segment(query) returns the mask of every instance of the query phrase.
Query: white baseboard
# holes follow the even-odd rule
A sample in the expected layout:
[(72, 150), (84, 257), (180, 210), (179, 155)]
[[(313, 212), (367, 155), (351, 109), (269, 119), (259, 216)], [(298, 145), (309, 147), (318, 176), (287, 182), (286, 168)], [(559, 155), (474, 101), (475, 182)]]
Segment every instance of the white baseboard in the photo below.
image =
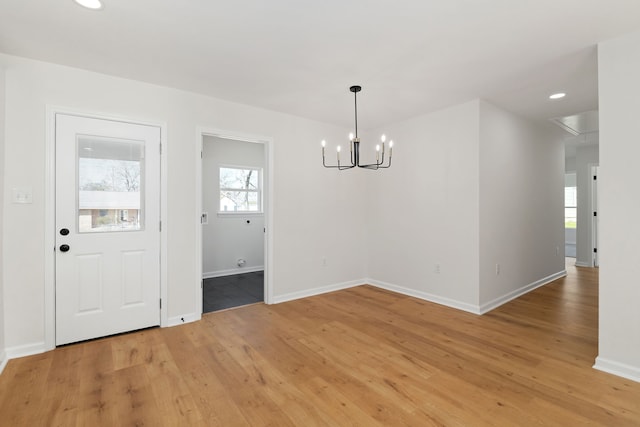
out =
[(6, 358), (11, 359), (39, 354), (49, 350), (46, 347), (44, 342), (35, 343), (19, 346), (10, 347), (6, 348)]
[(531, 291), (535, 289), (567, 275), (566, 269), (556, 273), (555, 273), (523, 287), (510, 292), (493, 300), (481, 305), (480, 308), (480, 314), (484, 314), (498, 307)]
[(593, 368), (602, 371), (631, 380), (636, 382), (640, 382), (640, 367), (633, 366), (599, 357), (597, 357)]
[(588, 263), (582, 262), (577, 262), (576, 260), (575, 265), (577, 267), (591, 267)]
[(9, 360), (5, 351), (3, 350), (4, 351), (0, 352), (0, 373), (1, 375), (3, 371), (7, 364), (8, 360)]
[(262, 271), (264, 270), (264, 266), (256, 266), (252, 267), (246, 267), (215, 271), (213, 272), (203, 272), (203, 279), (207, 279), (211, 278), (228, 276), (232, 275), (248, 273)]
[(193, 322), (201, 320), (201, 314), (195, 313), (191, 313), (189, 314), (181, 315), (173, 317), (168, 318), (167, 327), (170, 327)]
[(367, 283), (373, 286), (408, 296), (413, 297), (435, 303), (475, 314), (479, 314), (479, 307), (475, 305), (440, 296), (421, 291), (392, 284), (372, 279), (367, 279)]
[(273, 303), (276, 304), (294, 300), (318, 295), (339, 290), (346, 289), (368, 283), (363, 279), (360, 280), (356, 280), (310, 289), (281, 295), (273, 297)]

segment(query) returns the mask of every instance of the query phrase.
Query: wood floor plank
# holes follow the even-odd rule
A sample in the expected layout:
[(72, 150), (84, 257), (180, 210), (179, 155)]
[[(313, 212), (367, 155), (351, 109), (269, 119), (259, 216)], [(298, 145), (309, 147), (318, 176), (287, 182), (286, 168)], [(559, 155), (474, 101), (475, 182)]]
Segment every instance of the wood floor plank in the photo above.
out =
[[(167, 330), (167, 341), (170, 345), (170, 351), (183, 380), (196, 400), (203, 425), (227, 425), (242, 426), (249, 425), (235, 403), (230, 397), (226, 385), (222, 382), (213, 369), (207, 352), (208, 348), (204, 343), (203, 336), (209, 336), (203, 326), (196, 329), (190, 327), (186, 328), (178, 327)], [(188, 334), (183, 333), (181, 329), (188, 329)]]
[(38, 355), (20, 360), (10, 361), (0, 377), (0, 425), (15, 426), (29, 425), (32, 419), (37, 419), (46, 414), (42, 399), (47, 387), (47, 378), (53, 358), (43, 355)]
[[(151, 382), (149, 380), (145, 366), (136, 365), (114, 371), (107, 380), (112, 386), (112, 391), (108, 396), (107, 405), (116, 421), (114, 425), (151, 426), (160, 426), (167, 425), (166, 419), (161, 416), (160, 409), (154, 395)], [(178, 414), (173, 414), (172, 420), (179, 421), (182, 417)]]
[(183, 372), (177, 365), (165, 342), (152, 345), (148, 361), (145, 365), (146, 374), (151, 385), (155, 403), (157, 404), (159, 414), (162, 419), (178, 419), (178, 425), (194, 425), (201, 421), (202, 417), (197, 404), (197, 395), (191, 393), (191, 390), (183, 377)]
[(205, 315), (202, 321), (165, 329), (152, 329), (66, 346), (47, 353), (10, 361), (0, 377), (0, 426), (31, 426), (35, 425), (86, 426), (144, 425), (161, 426), (489, 426), (640, 426), (640, 384), (592, 369), (597, 352), (598, 302), (597, 270), (568, 266), (568, 276), (529, 293), (481, 317), (366, 285), (271, 306), (262, 304)]

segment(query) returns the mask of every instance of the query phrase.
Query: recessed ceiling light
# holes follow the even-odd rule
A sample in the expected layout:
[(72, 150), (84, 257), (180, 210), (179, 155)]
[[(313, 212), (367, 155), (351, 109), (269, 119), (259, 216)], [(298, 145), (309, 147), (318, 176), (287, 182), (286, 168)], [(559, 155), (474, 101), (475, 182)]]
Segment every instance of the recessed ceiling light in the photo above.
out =
[(556, 93), (549, 96), (549, 99), (560, 99), (566, 96), (566, 94), (561, 92), (562, 93)]
[(103, 8), (103, 4), (102, 4), (101, 0), (74, 0), (76, 3), (86, 8), (94, 10), (99, 10)]

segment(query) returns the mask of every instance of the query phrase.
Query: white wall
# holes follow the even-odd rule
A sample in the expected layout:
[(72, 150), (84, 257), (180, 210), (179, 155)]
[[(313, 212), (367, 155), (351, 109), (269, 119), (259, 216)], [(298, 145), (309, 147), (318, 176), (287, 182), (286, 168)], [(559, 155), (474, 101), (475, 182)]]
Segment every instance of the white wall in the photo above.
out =
[[(0, 230), (3, 230), (4, 224), (4, 190), (4, 179), (5, 173), (4, 168), (4, 147), (5, 125), (5, 73), (4, 68), (0, 63)], [(3, 241), (0, 241), (0, 373), (6, 363), (5, 342), (5, 325), (3, 288), (4, 278), (4, 263), (3, 259), (4, 247)]]
[[(273, 137), (274, 186), (273, 207), (273, 237), (273, 288), (276, 299), (284, 299), (320, 288), (365, 278), (365, 258), (360, 237), (364, 236), (364, 202), (357, 196), (364, 186), (364, 176), (356, 174), (339, 174), (322, 168), (319, 141), (324, 138), (338, 141), (348, 130), (308, 120), (177, 90), (22, 58), (0, 55), (0, 65), (6, 68), (6, 90), (5, 193), (16, 185), (33, 187), (33, 205), (5, 204), (4, 245), (12, 249), (4, 254), (4, 279), (5, 317), (13, 320), (5, 326), (6, 348), (26, 347), (36, 351), (44, 342), (44, 268), (45, 240), (45, 178), (46, 105), (62, 106), (80, 111), (167, 124), (167, 144), (164, 151), (168, 161), (167, 179), (168, 215), (165, 219), (168, 235), (168, 317), (199, 315), (202, 307), (196, 307), (196, 292), (200, 292), (196, 262), (200, 249), (196, 247), (196, 225), (201, 218), (196, 209), (196, 130), (199, 126)], [(323, 254), (330, 256), (326, 268), (321, 263)]]
[(575, 171), (573, 172), (565, 172), (565, 176), (564, 185), (566, 187), (573, 187), (577, 186), (577, 182), (576, 175)]
[(592, 190), (592, 184), (591, 165), (597, 165), (599, 162), (599, 146), (585, 146), (583, 147), (577, 147), (576, 152), (577, 208), (576, 250), (576, 265), (589, 267), (593, 266), (592, 247), (592, 212), (591, 208)]
[[(203, 236), (203, 277), (214, 277), (250, 271), (257, 271), (264, 269), (264, 214), (226, 214), (218, 215), (220, 199), (219, 184), (219, 166), (245, 166), (263, 169), (265, 157), (264, 144), (224, 139), (206, 135), (203, 140), (203, 165), (202, 169), (203, 183), (203, 209), (208, 215), (208, 224), (202, 226)], [(247, 263), (242, 268), (237, 265), (238, 258), (244, 259)]]
[[(368, 228), (369, 276), (379, 285), (474, 312), (478, 309), (478, 206), (479, 200), (478, 167), (479, 143), (478, 139), (479, 101), (467, 103), (422, 116), (381, 129), (397, 143), (392, 168), (382, 171), (361, 171), (369, 177), (366, 217)], [(369, 139), (377, 141), (377, 137), (372, 134)]]
[(571, 172), (575, 173), (576, 171), (576, 160), (575, 156), (571, 156), (573, 157), (566, 157), (565, 160), (565, 172)]
[(640, 236), (640, 198), (638, 194), (640, 148), (637, 125), (640, 109), (640, 31), (629, 35), (602, 43), (599, 48), (600, 167), (599, 173), (600, 231), (599, 238), (600, 258), (599, 315), (599, 353), (596, 362), (597, 368), (640, 381), (640, 288), (638, 284), (640, 276), (639, 248)]
[(564, 262), (564, 149), (561, 138), (561, 132), (546, 126), (535, 124), (483, 101), (480, 105), (479, 196), (479, 231), (479, 267), (480, 291), (479, 302), (483, 312), (509, 299), (565, 273)]
[[(367, 207), (369, 260), (368, 272), (374, 284), (473, 312), (484, 312), (518, 295), (564, 274), (564, 237), (563, 212), (564, 152), (560, 131), (532, 124), (514, 115), (482, 101), (473, 101), (388, 127), (384, 131), (397, 142), (398, 152), (392, 169), (369, 174)], [(500, 264), (500, 275), (495, 274), (495, 264)]]

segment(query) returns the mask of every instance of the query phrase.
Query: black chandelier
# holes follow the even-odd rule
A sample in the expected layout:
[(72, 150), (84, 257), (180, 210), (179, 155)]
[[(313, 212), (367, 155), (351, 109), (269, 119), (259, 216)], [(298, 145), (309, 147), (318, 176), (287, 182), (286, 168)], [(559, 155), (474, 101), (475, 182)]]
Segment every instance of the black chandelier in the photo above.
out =
[(385, 165), (385, 143), (386, 139), (385, 135), (381, 135), (381, 145), (376, 145), (376, 162), (368, 164), (360, 164), (360, 157), (359, 148), (360, 140), (358, 136), (357, 115), (357, 92), (361, 91), (361, 86), (354, 85), (348, 89), (354, 93), (355, 117), (355, 137), (353, 133), (349, 134), (350, 158), (350, 163), (346, 164), (341, 164), (340, 157), (341, 147), (337, 146), (337, 165), (327, 165), (325, 159), (325, 153), (326, 141), (322, 139), (322, 152), (323, 166), (327, 168), (336, 168), (340, 170), (350, 169), (356, 167), (376, 170), (382, 168), (389, 168), (391, 164), (393, 141), (389, 141), (389, 146), (388, 161)]

